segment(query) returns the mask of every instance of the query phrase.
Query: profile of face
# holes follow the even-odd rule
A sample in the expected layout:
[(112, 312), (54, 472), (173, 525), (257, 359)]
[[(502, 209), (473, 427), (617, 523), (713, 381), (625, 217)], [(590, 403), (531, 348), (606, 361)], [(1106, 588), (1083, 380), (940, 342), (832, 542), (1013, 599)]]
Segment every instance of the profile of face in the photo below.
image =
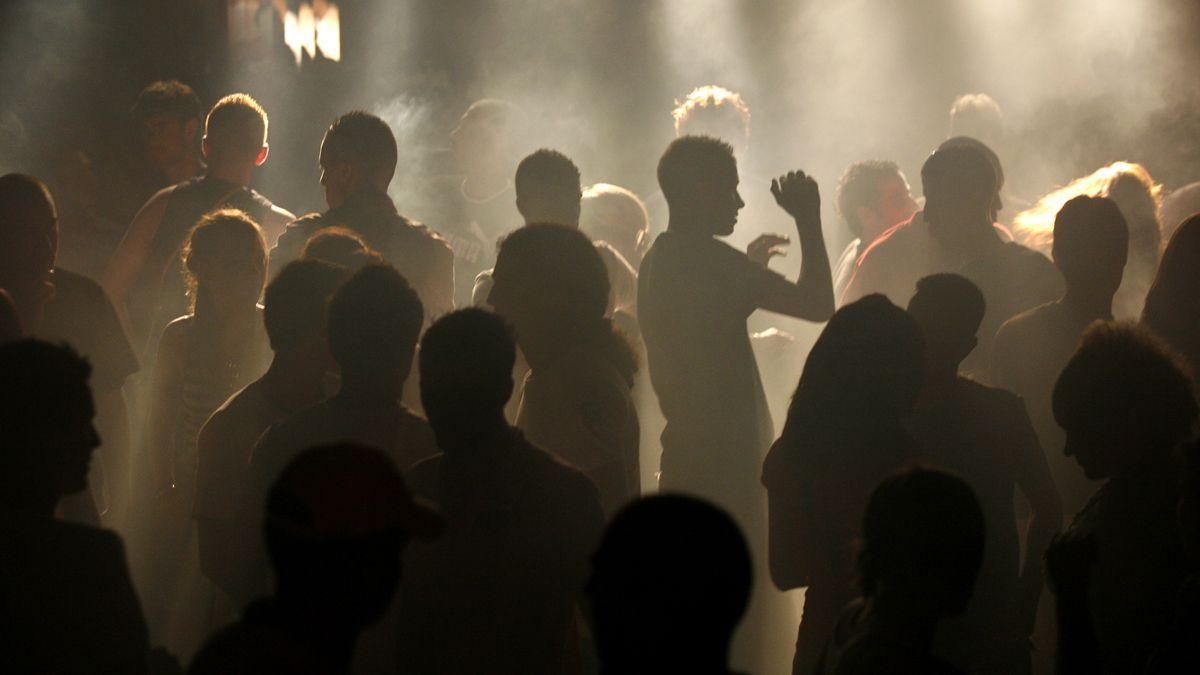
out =
[(1108, 478), (1118, 473), (1129, 453), (1129, 448), (1124, 440), (1123, 425), (1107, 423), (1103, 420), (1095, 420), (1090, 423), (1073, 423), (1063, 427), (1066, 434), (1064, 454), (1074, 459), (1090, 480), (1100, 480)]
[(142, 135), (147, 159), (152, 167), (158, 170), (162, 170), (179, 161), (188, 157), (192, 150), (199, 123), (197, 119), (185, 120), (173, 115), (160, 114), (147, 116), (142, 122)]
[(63, 495), (73, 494), (81, 491), (87, 487), (92, 453), (102, 443), (94, 425), (94, 406), (90, 391), (85, 388), (69, 397), (77, 401), (63, 423), (49, 430), (39, 454), (52, 464), (47, 468), (56, 489), (56, 494)]
[(877, 209), (867, 211), (875, 222), (871, 223), (863, 222), (869, 226), (863, 230), (873, 231), (877, 235), (909, 219), (919, 208), (911, 193), (910, 187), (902, 173), (880, 179), (878, 186), (878, 194)]
[(736, 162), (730, 160), (716, 167), (706, 188), (695, 196), (698, 213), (705, 214), (713, 229), (712, 234), (716, 236), (726, 236), (734, 233), (739, 211), (746, 205), (739, 193), (739, 178)]
[(359, 173), (353, 165), (337, 157), (337, 153), (330, 151), (324, 142), (320, 154), (319, 161), (321, 170), (320, 183), (324, 189), (325, 199), (329, 208), (336, 208), (343, 204), (348, 196), (359, 182)]

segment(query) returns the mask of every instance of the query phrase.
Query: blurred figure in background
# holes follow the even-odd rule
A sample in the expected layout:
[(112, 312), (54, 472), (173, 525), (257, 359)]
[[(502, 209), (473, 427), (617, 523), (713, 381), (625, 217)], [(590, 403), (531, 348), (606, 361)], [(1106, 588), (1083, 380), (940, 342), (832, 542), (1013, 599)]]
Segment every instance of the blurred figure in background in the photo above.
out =
[(138, 126), (144, 146), (146, 164), (156, 175), (159, 188), (184, 182), (201, 174), (205, 168), (199, 153), (198, 136), (201, 130), (204, 112), (200, 99), (190, 86), (177, 80), (161, 80), (147, 85), (139, 94), (131, 110), (134, 123)]
[(1200, 180), (1172, 191), (1164, 196), (1159, 207), (1158, 215), (1164, 246), (1170, 241), (1178, 227), (1191, 216), (1200, 212)]
[(1194, 381), (1200, 374), (1200, 213), (1189, 218), (1178, 227), (1165, 250), (1154, 281), (1147, 296), (1141, 322), (1163, 340), (1178, 354), (1184, 358)]
[(834, 197), (836, 210), (854, 238), (843, 251), (834, 267), (833, 276), (835, 298), (840, 299), (855, 272), (859, 259), (871, 244), (889, 229), (911, 218), (919, 207), (911, 195), (910, 188), (905, 176), (894, 162), (882, 160), (865, 160), (849, 165), (841, 176)]
[(636, 270), (650, 244), (650, 226), (645, 204), (634, 192), (622, 187), (606, 183), (596, 183), (583, 190), (579, 228), (592, 239), (610, 244)]

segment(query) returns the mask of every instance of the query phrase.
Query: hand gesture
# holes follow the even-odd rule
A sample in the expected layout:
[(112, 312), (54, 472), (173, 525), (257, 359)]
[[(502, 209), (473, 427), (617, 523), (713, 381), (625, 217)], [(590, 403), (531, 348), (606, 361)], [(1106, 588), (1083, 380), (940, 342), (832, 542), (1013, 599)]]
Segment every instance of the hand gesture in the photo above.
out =
[(776, 256), (786, 256), (785, 246), (790, 243), (789, 237), (777, 234), (762, 234), (747, 246), (747, 256), (755, 263), (766, 268), (770, 259)]
[(792, 171), (772, 181), (771, 190), (778, 205), (800, 223), (811, 224), (820, 222), (820, 198), (818, 185), (813, 179), (801, 171)]

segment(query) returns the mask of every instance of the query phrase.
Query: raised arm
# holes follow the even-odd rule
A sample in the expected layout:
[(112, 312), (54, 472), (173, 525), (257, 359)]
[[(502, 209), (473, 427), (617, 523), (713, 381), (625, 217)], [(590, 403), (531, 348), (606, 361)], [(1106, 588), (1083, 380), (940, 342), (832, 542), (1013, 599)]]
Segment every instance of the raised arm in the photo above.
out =
[(791, 172), (772, 181), (771, 190), (778, 204), (794, 219), (801, 248), (802, 262), (800, 276), (794, 284), (778, 276), (778, 282), (769, 282), (760, 296), (759, 307), (778, 313), (812, 321), (826, 321), (833, 313), (835, 309), (830, 265), (821, 227), (819, 190), (816, 181), (802, 172)]

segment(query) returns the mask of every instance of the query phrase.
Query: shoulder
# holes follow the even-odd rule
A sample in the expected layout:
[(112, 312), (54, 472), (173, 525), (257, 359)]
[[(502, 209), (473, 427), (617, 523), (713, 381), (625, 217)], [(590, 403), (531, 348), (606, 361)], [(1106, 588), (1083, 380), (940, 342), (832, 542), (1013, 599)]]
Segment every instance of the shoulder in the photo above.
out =
[(426, 499), (433, 499), (438, 493), (438, 486), (440, 482), (441, 470), (445, 454), (439, 453), (416, 462), (404, 475), (407, 484), (414, 494)]
[(285, 236), (292, 238), (300, 238), (304, 239), (321, 229), (326, 225), (326, 218), (324, 214), (317, 212), (311, 212), (302, 216), (296, 218), (288, 223), (281, 238)]
[(917, 212), (912, 218), (887, 230), (861, 252), (859, 256), (860, 261), (864, 262), (873, 256), (877, 257), (898, 253), (903, 247), (913, 245), (919, 236), (923, 222), (922, 212)]
[(81, 298), (108, 302), (107, 294), (99, 283), (85, 276), (56, 266), (53, 271), (53, 281), (55, 288), (56, 296), (68, 295)]
[(202, 427), (200, 431), (201, 438), (214, 433), (218, 433), (223, 431), (233, 424), (235, 420), (257, 410), (262, 401), (261, 390), (258, 381), (252, 383), (235, 393), (216, 409)]
[[(593, 482), (583, 472), (556, 456), (524, 440), (529, 465), (544, 487), (567, 503), (594, 502), (599, 505), (599, 494)], [(552, 499), (550, 503), (556, 503)]]
[(413, 238), (424, 243), (430, 253), (437, 254), (448, 254), (452, 256), (452, 249), (447, 239), (426, 224), (411, 218), (401, 215), (400, 221)]
[(1022, 312), (1005, 321), (998, 330), (996, 338), (997, 343), (1007, 343), (1024, 339), (1032, 334), (1040, 331), (1052, 318), (1056, 310), (1056, 305), (1053, 301)]

